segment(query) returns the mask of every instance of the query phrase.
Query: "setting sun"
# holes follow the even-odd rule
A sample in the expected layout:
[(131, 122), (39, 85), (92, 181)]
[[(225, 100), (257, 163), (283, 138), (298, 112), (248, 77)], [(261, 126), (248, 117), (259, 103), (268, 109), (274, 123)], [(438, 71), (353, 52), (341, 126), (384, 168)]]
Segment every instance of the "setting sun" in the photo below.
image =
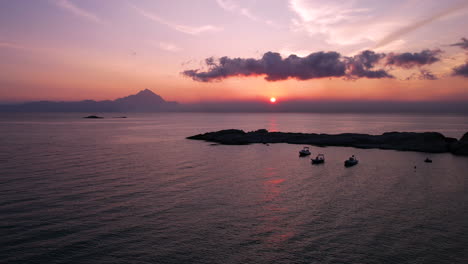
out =
[(276, 98), (275, 97), (271, 97), (270, 100), (271, 103), (275, 103), (276, 102)]

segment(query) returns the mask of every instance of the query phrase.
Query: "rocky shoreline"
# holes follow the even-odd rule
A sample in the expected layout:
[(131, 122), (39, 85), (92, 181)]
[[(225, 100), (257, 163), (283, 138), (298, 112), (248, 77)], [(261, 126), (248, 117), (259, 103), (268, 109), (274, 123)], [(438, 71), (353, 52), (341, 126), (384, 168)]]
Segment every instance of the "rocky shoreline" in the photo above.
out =
[(270, 132), (264, 129), (248, 132), (236, 129), (230, 129), (213, 132), (210, 132), (187, 137), (187, 139), (202, 140), (228, 145), (241, 145), (257, 143), (279, 143), (302, 144), (320, 146), (343, 146), (361, 148), (372, 148), (387, 149), (433, 153), (442, 153), (449, 152), (456, 155), (468, 156), (468, 132), (459, 140), (445, 136), (437, 132), (425, 132), (421, 133), (413, 132), (388, 132), (381, 135), (373, 135), (352, 133), (336, 134), (295, 133), (281, 132)]

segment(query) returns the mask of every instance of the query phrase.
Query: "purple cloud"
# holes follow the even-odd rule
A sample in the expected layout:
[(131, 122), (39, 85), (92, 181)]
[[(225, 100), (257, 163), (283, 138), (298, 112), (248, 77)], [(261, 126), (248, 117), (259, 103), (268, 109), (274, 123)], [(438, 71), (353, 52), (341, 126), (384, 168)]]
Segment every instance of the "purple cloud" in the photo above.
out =
[(468, 78), (468, 62), (464, 64), (453, 68), (453, 73), (451, 73), (455, 76), (460, 76)]
[(198, 69), (182, 71), (183, 75), (190, 77), (194, 80), (204, 82), (208, 82), (236, 76), (254, 76), (265, 75), (265, 80), (272, 81), (286, 80), (291, 78), (299, 80), (305, 80), (321, 78), (339, 77), (356, 78), (389, 78), (393, 77), (383, 70), (372, 70), (375, 64), (386, 55), (378, 54), (371, 51), (364, 51), (358, 55), (351, 57), (344, 57), (336, 52), (316, 52), (304, 57), (300, 57), (296, 55), (291, 55), (283, 59), (279, 53), (269, 52), (265, 53), (261, 59), (245, 58), (236, 58), (222, 57), (219, 59), (209, 58), (204, 61), (208, 69), (204, 71)]
[(413, 68), (411, 67), (426, 65), (434, 63), (440, 60), (438, 57), (438, 55), (443, 52), (439, 49), (433, 50), (429, 50), (427, 49), (420, 52), (412, 53), (406, 52), (408, 53), (391, 53), (387, 55), (387, 60), (386, 65), (392, 65), (404, 68)]
[(389, 74), (383, 69), (377, 70), (372, 70), (377, 63), (386, 56), (382, 53), (375, 53), (374, 51), (366, 50), (355, 56), (346, 58), (347, 62), (347, 76), (350, 78), (393, 78), (393, 76)]
[(468, 50), (468, 39), (467, 39), (463, 37), (462, 39), (461, 37), (461, 42), (456, 43), (449, 45), (452, 46), (458, 46), (462, 48), (463, 49)]
[[(278, 53), (272, 52), (268, 52), (263, 55), (261, 59), (247, 58), (235, 58), (223, 57), (216, 59), (211, 57), (205, 60), (206, 70), (194, 69), (183, 71), (182, 74), (196, 81), (207, 82), (223, 79), (236, 76), (265, 76), (265, 80), (270, 81), (277, 81), (290, 79), (307, 80), (320, 78), (343, 77), (347, 79), (372, 78), (395, 78), (384, 69), (387, 66), (399, 67), (407, 69), (431, 64), (440, 61), (439, 55), (443, 52), (439, 49), (431, 50), (427, 49), (420, 52), (410, 53), (392, 53), (388, 54), (375, 52), (370, 50), (366, 50), (354, 56), (350, 57), (343, 56), (337, 52), (318, 52), (312, 53), (305, 57), (300, 57), (296, 55), (291, 55), (285, 58)], [(438, 78), (428, 70), (421, 69), (418, 79), (431, 80), (435, 80)]]
[(431, 71), (423, 69), (421, 69), (420, 72), (419, 79), (422, 80), (438, 80), (438, 77), (431, 72)]

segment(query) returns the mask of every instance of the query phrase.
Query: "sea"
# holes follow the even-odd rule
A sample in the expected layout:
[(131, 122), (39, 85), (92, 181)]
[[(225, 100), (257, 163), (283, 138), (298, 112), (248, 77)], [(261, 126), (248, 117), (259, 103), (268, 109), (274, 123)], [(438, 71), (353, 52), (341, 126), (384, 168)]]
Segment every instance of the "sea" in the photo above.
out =
[[(2, 113), (0, 117), (0, 263), (211, 263), (418, 263), (468, 263), (468, 158), (447, 153), (435, 154), (404, 151), (310, 146), (312, 157), (320, 153), (325, 155), (326, 163), (312, 166), (310, 157), (300, 158), (297, 152), (305, 146), (289, 144), (218, 145), (208, 142), (185, 139), (195, 134), (233, 128), (249, 131), (264, 128), (271, 131), (315, 133), (357, 133), (378, 134), (391, 131), (435, 131), (457, 139), (468, 131), (468, 116), (460, 115), (406, 114), (324, 114), (302, 113), (154, 113), (142, 114), (100, 113), (105, 119), (82, 119), (90, 113)], [(353, 154), (360, 161), (358, 165), (345, 169), (343, 161)], [(426, 156), (434, 163), (424, 163)], [(113, 118), (124, 115), (128, 118)]]

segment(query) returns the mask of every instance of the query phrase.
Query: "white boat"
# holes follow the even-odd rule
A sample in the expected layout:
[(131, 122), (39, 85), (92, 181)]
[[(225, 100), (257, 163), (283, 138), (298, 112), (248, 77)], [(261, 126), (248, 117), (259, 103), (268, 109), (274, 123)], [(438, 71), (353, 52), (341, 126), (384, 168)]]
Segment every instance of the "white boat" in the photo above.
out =
[(359, 161), (356, 159), (354, 155), (352, 155), (349, 159), (344, 162), (344, 166), (346, 167), (350, 167), (358, 164)]
[(309, 147), (304, 147), (303, 149), (299, 151), (299, 155), (302, 156), (306, 156), (311, 154), (310, 149), (309, 151)]

